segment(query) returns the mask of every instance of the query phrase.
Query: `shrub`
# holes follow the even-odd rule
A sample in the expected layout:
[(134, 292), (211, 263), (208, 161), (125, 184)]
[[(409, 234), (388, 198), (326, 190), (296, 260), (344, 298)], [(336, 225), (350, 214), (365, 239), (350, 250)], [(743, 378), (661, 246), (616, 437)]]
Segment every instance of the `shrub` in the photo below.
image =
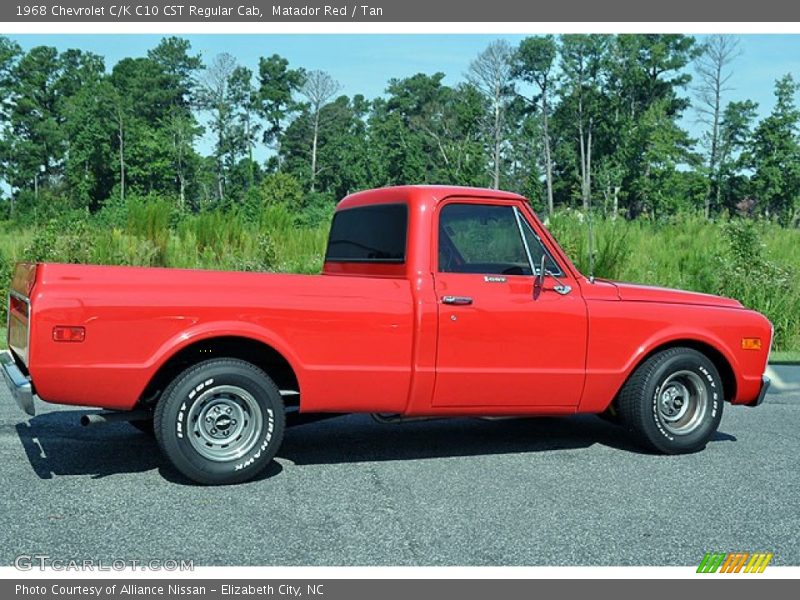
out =
[(800, 330), (800, 292), (797, 285), (797, 274), (794, 269), (777, 263), (765, 257), (765, 247), (755, 221), (737, 218), (724, 225), (723, 229), (728, 246), (717, 258), (720, 268), (718, 293), (736, 298), (746, 306), (763, 313), (772, 321), (775, 329), (775, 347), (781, 349), (793, 346)]

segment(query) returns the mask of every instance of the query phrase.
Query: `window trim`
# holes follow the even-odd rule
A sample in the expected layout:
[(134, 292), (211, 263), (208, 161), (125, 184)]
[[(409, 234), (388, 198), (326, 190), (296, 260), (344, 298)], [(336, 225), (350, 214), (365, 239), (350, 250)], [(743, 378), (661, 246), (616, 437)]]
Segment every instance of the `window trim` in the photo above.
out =
[(517, 227), (528, 261), (532, 276), (536, 277), (536, 269), (532, 257), (529, 245), (527, 240), (525, 237), (520, 215), (517, 206), (513, 206), (513, 210)]
[[(540, 245), (547, 258), (558, 270), (554, 272), (545, 267), (545, 276), (565, 277), (565, 272), (561, 266), (554, 257), (542, 240), (540, 236), (536, 233), (536, 229), (528, 222), (525, 222)], [(518, 207), (515, 206), (515, 210), (519, 215), (519, 219), (520, 232), (531, 262), (531, 270), (534, 277), (538, 276), (536, 267), (533, 263), (529, 248), (529, 244), (524, 233), (523, 216), (519, 211)], [(548, 264), (546, 259), (545, 264)]]
[[(324, 263), (348, 264), (379, 264), (402, 265), (406, 264), (408, 253), (409, 230), (410, 224), (410, 213), (408, 203), (404, 201), (398, 201), (396, 202), (380, 202), (366, 203), (362, 205), (350, 207), (335, 211), (331, 224), (325, 252)], [(368, 208), (383, 207), (393, 207), (396, 206), (403, 206), (405, 219), (404, 233), (403, 256), (399, 258), (329, 258), (329, 250), (334, 222), (337, 215), (356, 210)]]
[[(524, 220), (527, 225), (540, 244), (547, 257), (557, 268), (559, 272), (553, 272), (547, 268), (545, 275), (552, 277), (571, 277), (547, 246), (542, 238), (526, 216), (526, 212), (519, 205), (517, 201), (493, 198), (452, 196), (443, 200), (437, 207), (434, 215), (435, 223), (432, 229), (432, 236), (435, 243), (431, 253), (431, 260), (434, 274), (459, 275), (475, 275), (479, 276), (494, 275), (487, 273), (462, 273), (446, 271), (442, 271), (439, 262), (439, 252), (441, 241), (439, 233), (442, 213), (449, 206), (455, 204), (473, 206), (484, 206), (511, 207), (520, 220)], [(520, 235), (528, 260), (532, 275), (503, 275), (503, 277), (523, 277), (536, 278), (536, 267), (532, 262), (532, 257), (529, 253), (530, 249), (522, 228), (523, 224), (518, 219), (517, 223)]]

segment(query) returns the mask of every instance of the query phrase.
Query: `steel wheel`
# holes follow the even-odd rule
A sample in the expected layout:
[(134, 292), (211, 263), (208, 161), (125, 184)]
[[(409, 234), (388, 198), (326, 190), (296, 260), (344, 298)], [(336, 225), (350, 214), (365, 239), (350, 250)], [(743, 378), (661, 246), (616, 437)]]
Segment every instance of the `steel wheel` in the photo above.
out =
[(191, 406), (187, 419), (189, 430), (188, 438), (192, 446), (201, 456), (216, 462), (224, 462), (237, 459), (248, 453), (255, 445), (261, 436), (263, 425), (262, 413), (254, 396), (241, 387), (229, 385), (219, 385), (204, 391)]
[(695, 371), (682, 370), (673, 373), (663, 381), (657, 393), (657, 414), (662, 425), (670, 432), (676, 435), (686, 435), (692, 433), (704, 420), (708, 406), (708, 396), (705, 383)]
[(666, 454), (683, 454), (700, 450), (711, 440), (721, 421), (725, 395), (722, 380), (714, 363), (705, 355), (693, 348), (674, 347), (657, 352), (642, 362), (626, 381), (619, 393), (616, 404), (622, 425), (647, 449)]

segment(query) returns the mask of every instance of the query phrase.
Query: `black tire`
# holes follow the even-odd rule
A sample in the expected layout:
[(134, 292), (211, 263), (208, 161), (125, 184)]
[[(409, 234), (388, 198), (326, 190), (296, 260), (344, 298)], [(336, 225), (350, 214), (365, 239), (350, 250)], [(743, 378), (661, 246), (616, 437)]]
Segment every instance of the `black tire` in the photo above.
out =
[(707, 356), (691, 348), (675, 347), (657, 353), (649, 358), (636, 369), (620, 391), (617, 404), (622, 424), (641, 445), (652, 451), (665, 454), (679, 454), (695, 452), (704, 448), (717, 429), (722, 415), (724, 396), (723, 384), (715, 366)]
[(154, 427), (154, 421), (151, 417), (151, 419), (146, 419), (130, 421), (129, 422), (130, 425), (141, 432), (152, 437), (155, 436)]
[(216, 485), (243, 482), (256, 476), (271, 462), (281, 444), (285, 427), (285, 409), (277, 386), (262, 370), (247, 362), (236, 359), (212, 359), (191, 367), (178, 376), (165, 390), (155, 409), (155, 435), (162, 452), (181, 473), (190, 479), (201, 484)]

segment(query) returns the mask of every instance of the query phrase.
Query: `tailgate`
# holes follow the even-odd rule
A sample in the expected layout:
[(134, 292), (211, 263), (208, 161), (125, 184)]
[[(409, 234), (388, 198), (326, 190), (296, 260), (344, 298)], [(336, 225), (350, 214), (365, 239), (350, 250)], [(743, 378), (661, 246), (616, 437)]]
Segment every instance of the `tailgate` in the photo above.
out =
[(30, 299), (36, 276), (36, 265), (27, 263), (17, 263), (9, 291), (8, 308), (8, 346), (17, 357), (22, 361), (24, 365), (28, 367), (30, 335)]

